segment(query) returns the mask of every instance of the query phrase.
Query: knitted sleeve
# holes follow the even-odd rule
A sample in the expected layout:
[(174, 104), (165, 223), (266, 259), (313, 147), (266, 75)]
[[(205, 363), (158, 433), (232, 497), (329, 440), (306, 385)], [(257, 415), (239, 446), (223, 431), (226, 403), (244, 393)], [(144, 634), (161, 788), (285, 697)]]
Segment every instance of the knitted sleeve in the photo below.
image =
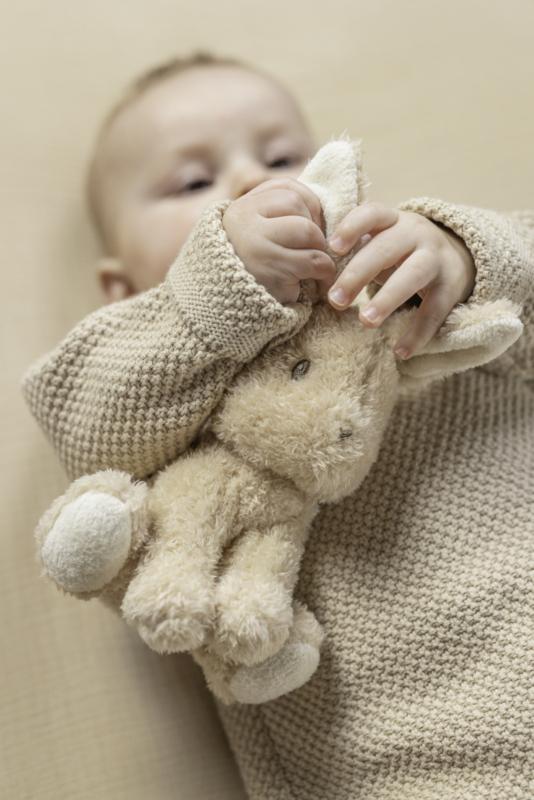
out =
[(489, 210), (454, 204), (427, 197), (412, 199), (400, 205), (401, 209), (419, 213), (435, 222), (442, 224), (461, 237), (471, 253), (476, 267), (475, 285), (472, 293), (466, 302), (472, 304), (504, 298), (508, 298), (521, 306), (524, 332), (517, 342), (488, 366), (493, 370), (503, 374), (517, 375), (527, 380), (534, 380), (534, 210), (501, 213)]
[(311, 302), (304, 294), (295, 304), (282, 305), (262, 286), (258, 284), (239, 259), (225, 233), (221, 219), (229, 201), (208, 206), (161, 284), (146, 292), (95, 311), (79, 323), (53, 351), (43, 357), (28, 370), (22, 381), (23, 393), (31, 411), (49, 439), (71, 479), (105, 468), (123, 469), (142, 479), (169, 463), (187, 448), (238, 370), (269, 342), (283, 341), (301, 328), (309, 317)]

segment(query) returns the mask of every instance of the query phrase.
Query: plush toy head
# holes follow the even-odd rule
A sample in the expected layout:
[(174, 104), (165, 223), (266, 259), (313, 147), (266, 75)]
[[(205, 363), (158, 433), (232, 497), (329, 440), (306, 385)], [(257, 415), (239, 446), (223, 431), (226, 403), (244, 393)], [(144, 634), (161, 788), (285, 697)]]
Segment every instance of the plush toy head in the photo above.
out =
[(360, 485), (374, 460), (397, 393), (399, 375), (390, 345), (381, 331), (365, 329), (359, 322), (356, 308), (340, 314), (324, 303), (316, 306), (309, 322), (299, 334), (289, 342), (266, 351), (240, 373), (211, 424), (218, 438), (250, 464), (289, 479), (308, 495), (324, 502), (334, 501)]

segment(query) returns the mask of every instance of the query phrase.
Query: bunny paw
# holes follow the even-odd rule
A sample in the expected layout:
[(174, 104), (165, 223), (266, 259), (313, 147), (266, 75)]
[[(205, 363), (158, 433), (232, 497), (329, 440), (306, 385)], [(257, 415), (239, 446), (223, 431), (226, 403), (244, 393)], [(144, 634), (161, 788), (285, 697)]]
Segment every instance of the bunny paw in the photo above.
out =
[(293, 612), (290, 597), (277, 586), (256, 584), (245, 589), (240, 585), (222, 580), (217, 592), (217, 622), (213, 647), (220, 657), (238, 664), (253, 665), (261, 662), (278, 652), (288, 637), (293, 620)]
[(149, 575), (141, 573), (130, 584), (122, 603), (122, 612), (127, 622), (136, 627), (139, 634), (150, 648), (160, 653), (168, 653), (190, 651), (203, 645), (211, 628), (214, 615), (214, 605), (210, 592), (197, 586), (188, 587), (182, 583), (166, 582), (156, 573)]

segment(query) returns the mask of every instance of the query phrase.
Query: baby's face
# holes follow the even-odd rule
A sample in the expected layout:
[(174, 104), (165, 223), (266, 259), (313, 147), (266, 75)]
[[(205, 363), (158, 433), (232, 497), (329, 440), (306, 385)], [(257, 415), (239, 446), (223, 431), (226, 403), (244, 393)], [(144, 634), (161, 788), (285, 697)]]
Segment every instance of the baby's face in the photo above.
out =
[(120, 112), (105, 135), (97, 160), (97, 170), (103, 214), (113, 257), (102, 259), (100, 270), (102, 285), (109, 300), (115, 300), (160, 284), (205, 206), (220, 200), (237, 198), (263, 181), (276, 177), (297, 177), (316, 148), (305, 122), (293, 98), (273, 81), (239, 67), (225, 66), (201, 66), (166, 79), (151, 88)]

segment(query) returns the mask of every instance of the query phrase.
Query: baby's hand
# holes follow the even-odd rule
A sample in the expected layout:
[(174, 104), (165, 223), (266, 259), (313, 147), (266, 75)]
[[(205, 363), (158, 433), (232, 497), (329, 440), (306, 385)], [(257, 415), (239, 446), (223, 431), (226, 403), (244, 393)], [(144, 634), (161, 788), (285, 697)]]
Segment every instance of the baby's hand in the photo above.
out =
[(453, 307), (468, 298), (474, 287), (475, 267), (470, 253), (459, 237), (416, 213), (398, 210), (373, 202), (356, 207), (342, 220), (329, 243), (335, 253), (345, 254), (367, 235), (368, 239), (348, 263), (328, 294), (331, 304), (337, 308), (343, 308), (350, 304), (361, 290), (372, 281), (383, 286), (360, 313), (360, 321), (374, 327), (378, 326), (396, 309), (416, 293), (423, 297), (411, 327), (396, 344), (395, 351), (400, 358), (407, 358), (429, 341), (438, 330)]
[(325, 291), (335, 281), (336, 269), (331, 257), (326, 253), (327, 245), (322, 228), (323, 222), (320, 201), (308, 187), (293, 178), (268, 180), (231, 203), (224, 213), (223, 224), (234, 249), (250, 273), (281, 303), (296, 302), (300, 292), (300, 280), (315, 279)]

